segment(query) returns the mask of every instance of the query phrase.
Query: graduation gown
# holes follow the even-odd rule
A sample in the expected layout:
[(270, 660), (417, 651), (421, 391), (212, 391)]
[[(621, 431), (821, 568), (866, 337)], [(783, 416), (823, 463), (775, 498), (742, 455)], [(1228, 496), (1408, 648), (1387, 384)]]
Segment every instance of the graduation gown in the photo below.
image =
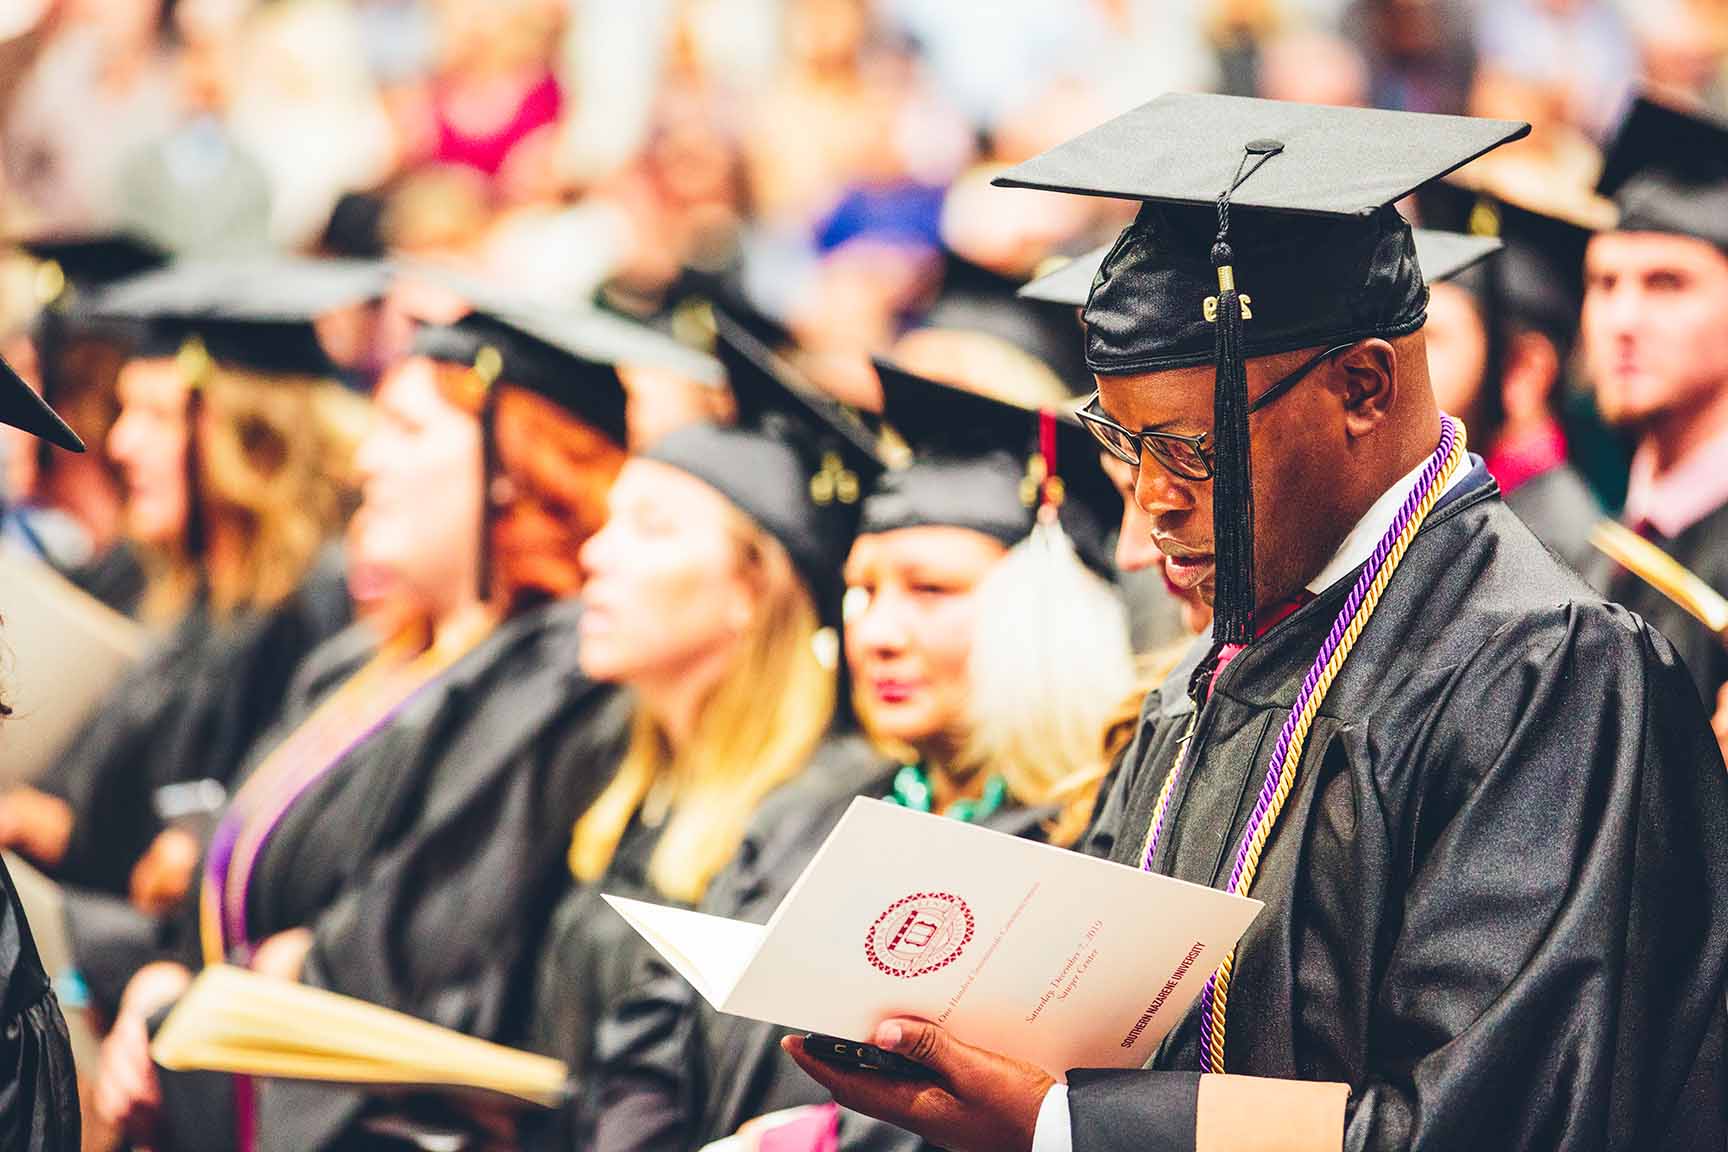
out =
[(65, 884), (126, 896), (132, 868), (162, 828), (152, 801), (157, 788), (205, 778), (228, 784), (239, 771), (256, 739), (278, 718), (297, 667), (310, 651), (348, 625), (352, 611), (338, 551), (326, 550), (293, 595), (270, 611), (217, 623), (204, 603), (194, 604), (166, 642), (121, 680), (38, 786), (68, 801), (76, 816), (66, 856), (52, 874)]
[[(1712, 635), (1704, 625), (1642, 579), (1602, 557), (1592, 571), (1592, 580), (1608, 599), (1626, 605), (1653, 625), (1672, 643), (1688, 669), (1701, 696), (1713, 711), (1721, 686), (1728, 681), (1728, 644), (1720, 637)], [(1728, 503), (1671, 540), (1653, 536), (1654, 542), (1720, 593), (1728, 596)]]
[[(654, 952), (644, 952), (629, 992), (602, 1023), (596, 1041), (596, 1070), (589, 1099), (596, 1116), (591, 1144), (573, 1145), (599, 1152), (668, 1152), (675, 1149), (695, 1149), (733, 1134), (746, 1120), (782, 1109), (826, 1103), (830, 1097), (779, 1049), (782, 1027), (718, 1013)], [(856, 796), (889, 796), (896, 767), (887, 765), (858, 737), (836, 743), (803, 778), (779, 791), (760, 809), (736, 858), (716, 879), (701, 907), (706, 913), (766, 923)], [(919, 1152), (928, 1148), (917, 1136), (868, 1117), (844, 1111), (839, 1114), (840, 1147), (848, 1150)], [(1040, 837), (1052, 811), (1005, 805), (979, 823), (1010, 835)]]
[[(1723, 1147), (1728, 1090), (1723, 1064), (1723, 980), (1728, 944), (1728, 776), (1672, 647), (1634, 615), (1600, 600), (1552, 560), (1478, 468), (1429, 517), (1317, 716), (1286, 808), (1270, 835), (1252, 894), (1267, 906), (1241, 943), (1228, 1002), (1226, 1072), (1347, 1083), (1352, 1090), (1344, 1147), (1355, 1150), (1496, 1148), (1594, 1150)], [(1286, 714), (1355, 577), (1343, 580), (1244, 650), (1220, 674), (1198, 714), (1180, 673), (1154, 694), (1102, 806), (1091, 849), (1137, 867), (1160, 788), (1191, 719), (1195, 724), (1188, 764), (1175, 790), (1154, 868), (1188, 881), (1224, 886)], [(1194, 1148), (1198, 1010), (1179, 1023), (1145, 1072), (1072, 1071), (1069, 1096), (1074, 1152)]]
[[(301, 981), (404, 1012), (492, 1041), (519, 1043), (527, 1014), (528, 970), (560, 891), (570, 828), (617, 764), (627, 734), (627, 709), (619, 694), (582, 676), (577, 656), (577, 605), (568, 602), (531, 611), (506, 623), (417, 695), (301, 795), (276, 825), (258, 860), (247, 897), (248, 935), (256, 942), (297, 926), (311, 928), (313, 940)], [(316, 1083), (257, 1081), (257, 1149), (303, 1152), (351, 1141), (365, 1112), (440, 1111), (438, 1101), (387, 1100)], [(232, 1112), (211, 1086), (227, 1079), (162, 1075), (165, 1105), (176, 1125), (172, 1147), (232, 1147)]]
[(1602, 515), (1600, 507), (1582, 478), (1570, 464), (1562, 463), (1525, 480), (1504, 495), (1505, 503), (1557, 557), (1577, 573), (1591, 572), (1598, 555), (1589, 540), (1592, 528)]
[(0, 905), (0, 1147), (17, 1152), (79, 1152), (80, 1120), (77, 1086), (67, 1028), (33, 942), (23, 910), (4, 867), (0, 863), (0, 886), (4, 886), (5, 900)]

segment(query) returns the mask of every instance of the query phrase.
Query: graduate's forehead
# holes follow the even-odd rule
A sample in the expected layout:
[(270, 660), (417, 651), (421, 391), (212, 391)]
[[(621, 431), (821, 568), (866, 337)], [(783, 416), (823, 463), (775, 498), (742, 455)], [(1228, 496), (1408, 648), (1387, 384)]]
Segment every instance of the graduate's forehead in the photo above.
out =
[(1110, 419), (1132, 430), (1141, 430), (1175, 422), (1191, 423), (1198, 418), (1210, 421), (1217, 372), (1210, 364), (1147, 373), (1095, 375), (1099, 392), (1099, 405)]

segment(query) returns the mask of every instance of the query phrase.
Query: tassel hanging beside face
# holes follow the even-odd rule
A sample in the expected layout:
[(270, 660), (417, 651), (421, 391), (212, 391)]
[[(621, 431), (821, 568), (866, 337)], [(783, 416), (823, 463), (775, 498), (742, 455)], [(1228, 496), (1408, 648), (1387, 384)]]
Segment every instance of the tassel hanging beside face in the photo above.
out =
[(1215, 324), (1215, 464), (1213, 480), (1215, 581), (1214, 638), (1224, 643), (1245, 644), (1253, 637), (1254, 593), (1254, 521), (1248, 409), (1249, 404), (1243, 329), (1245, 299), (1235, 287), (1232, 249), (1221, 233), (1211, 252), (1219, 283)]

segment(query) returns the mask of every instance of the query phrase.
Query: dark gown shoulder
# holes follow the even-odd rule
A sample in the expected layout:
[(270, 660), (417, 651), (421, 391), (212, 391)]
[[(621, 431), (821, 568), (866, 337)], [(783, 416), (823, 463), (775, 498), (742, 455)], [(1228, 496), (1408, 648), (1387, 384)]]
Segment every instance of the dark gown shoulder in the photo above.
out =
[(279, 716), (297, 668), (309, 652), (349, 624), (350, 608), (339, 552), (327, 548), (294, 593), (273, 609), (217, 622), (203, 604), (196, 604), (161, 646), (122, 679), (45, 778), (43, 788), (69, 801), (75, 812), (73, 836), (56, 877), (77, 886), (123, 896), (132, 867), (161, 829), (153, 804), (156, 788), (205, 778), (230, 785), (252, 747)]
[[(1728, 778), (1672, 646), (1630, 612), (1605, 602), (1554, 559), (1486, 484), (1472, 484), (1431, 514), (1315, 719), (1286, 808), (1269, 838), (1252, 894), (1267, 906), (1239, 947), (1230, 991), (1225, 1070), (1242, 1074), (1344, 1081), (1352, 1087), (1346, 1146), (1354, 1150), (1672, 1148), (1718, 1146), (1724, 1141), (1722, 1039), (1728, 924), (1711, 911), (1728, 903)], [(1154, 867), (1191, 882), (1224, 885), (1283, 722), (1352, 582), (1345, 580), (1250, 646), (1222, 672), (1196, 721), (1188, 765), (1177, 781)], [(1143, 1147), (1148, 1131), (1191, 1133), (1198, 1014), (1190, 1012), (1161, 1047), (1151, 1072), (1070, 1074), (1075, 1152), (1117, 1152)], [(1137, 866), (1158, 795), (1188, 723), (1150, 714), (1134, 765), (1117, 779), (1112, 857)], [(1681, 1099), (1712, 1099), (1713, 1106), (1676, 1110)]]
[[(1728, 682), (1728, 645), (1690, 614), (1636, 576), (1603, 557), (1598, 559), (1591, 570), (1592, 581), (1610, 599), (1630, 607), (1663, 634), (1680, 654), (1702, 699), (1713, 709), (1722, 686)], [(1728, 597), (1728, 503), (1674, 538), (1656, 540), (1662, 548), (1718, 592)]]
[(0, 862), (0, 881), (6, 896), (0, 907), (0, 1147), (19, 1152), (77, 1152), (80, 1146), (79, 1102), (72, 1051), (66, 1025), (36, 950), (25, 916), (4, 865)]
[(1504, 496), (1507, 505), (1556, 556), (1576, 573), (1590, 572), (1597, 554), (1589, 542), (1592, 528), (1602, 516), (1601, 508), (1582, 477), (1568, 464), (1563, 463), (1526, 481)]
[[(247, 900), (253, 939), (304, 926), (314, 934), (302, 977), (304, 982), (395, 1009), (489, 1040), (517, 1043), (525, 1022), (529, 970), (558, 892), (573, 814), (584, 808), (620, 751), (628, 714), (618, 694), (583, 677), (576, 648), (576, 609), (552, 604), (509, 620), (342, 757), (284, 814), (263, 850)], [(368, 1115), (441, 1111), (437, 1099), (386, 1099), (321, 1085), (273, 1081), (260, 1085), (257, 1098), (258, 1148), (303, 1151), (363, 1140)], [(195, 1097), (179, 1106), (181, 1115), (225, 1114), (220, 1100), (198, 1099), (211, 1086), (184, 1085)]]

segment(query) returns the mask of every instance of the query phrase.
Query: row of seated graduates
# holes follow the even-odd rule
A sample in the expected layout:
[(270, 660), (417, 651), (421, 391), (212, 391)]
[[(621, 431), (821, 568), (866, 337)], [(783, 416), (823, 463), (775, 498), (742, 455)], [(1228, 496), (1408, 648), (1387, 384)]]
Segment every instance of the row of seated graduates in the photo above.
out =
[[(162, 1072), (148, 1063), (148, 1035), (202, 964), (232, 962), (365, 999), (483, 1037), (545, 1050), (570, 1064), (577, 1088), (561, 1113), (508, 1123), (514, 1141), (580, 1147), (605, 1128), (645, 1147), (706, 1143), (762, 1111), (819, 1100), (761, 1029), (708, 1016), (597, 898), (605, 890), (764, 919), (853, 795), (876, 795), (1026, 835), (1073, 839), (1105, 762), (1103, 730), (1134, 685), (1124, 616), (1107, 576), (1121, 502), (1083, 431), (1038, 410), (1067, 400), (1053, 376), (1032, 370), (1005, 401), (880, 365), (886, 424), (821, 397), (745, 328), (719, 320), (716, 361), (607, 313), (553, 314), (472, 283), (406, 283), (373, 267), (309, 264), (263, 268), (166, 266), (91, 292), (84, 319), (128, 340), (109, 451), (126, 479), (127, 524), (169, 632), (45, 780), (5, 798), (23, 827), (67, 826), (65, 845), (13, 844), (72, 886), (69, 917), (79, 971), (109, 1029), (96, 1079), (97, 1115), (160, 1148), (343, 1147), (390, 1131), (500, 1127), (444, 1099), (381, 1097), (320, 1085)], [(365, 407), (318, 336), (323, 317), (386, 297), (418, 318)], [(226, 799), (200, 832), (162, 820), (150, 801), (164, 786), (208, 779)], [(669, 1092), (603, 1090), (597, 1040), (606, 1060), (684, 1069)], [(679, 1047), (644, 1048), (630, 1026), (645, 1006), (678, 1022)], [(675, 408), (731, 415), (644, 433), (667, 388)], [(1073, 619), (1033, 635), (1011, 617), (1055, 598)], [(1055, 428), (1060, 485), (1038, 445)]]

